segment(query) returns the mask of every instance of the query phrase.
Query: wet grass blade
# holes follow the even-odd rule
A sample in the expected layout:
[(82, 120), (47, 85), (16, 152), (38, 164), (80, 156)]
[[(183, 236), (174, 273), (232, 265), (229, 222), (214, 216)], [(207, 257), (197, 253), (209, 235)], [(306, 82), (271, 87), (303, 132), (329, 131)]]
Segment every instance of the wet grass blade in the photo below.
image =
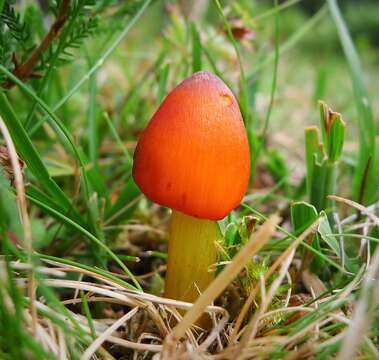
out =
[(161, 103), (165, 96), (167, 92), (167, 83), (169, 72), (169, 64), (166, 64), (160, 69), (159, 74), (159, 83), (157, 99), (157, 105), (159, 105)]
[(198, 31), (195, 24), (193, 22), (191, 25), (191, 31), (192, 51), (192, 72), (194, 73), (202, 70), (202, 49), (199, 32)]
[(379, 178), (377, 174), (377, 170), (372, 165), (377, 162), (373, 158), (376, 152), (375, 149), (376, 144), (375, 137), (377, 132), (373, 116), (373, 112), (366, 85), (364, 81), (364, 75), (358, 53), (353, 42), (336, 1), (337, 0), (328, 0), (329, 10), (336, 27), (345, 56), (350, 69), (354, 93), (355, 101), (358, 113), (358, 117), (360, 146), (359, 160), (355, 173), (353, 184), (353, 198), (366, 204), (375, 201), (379, 184)]

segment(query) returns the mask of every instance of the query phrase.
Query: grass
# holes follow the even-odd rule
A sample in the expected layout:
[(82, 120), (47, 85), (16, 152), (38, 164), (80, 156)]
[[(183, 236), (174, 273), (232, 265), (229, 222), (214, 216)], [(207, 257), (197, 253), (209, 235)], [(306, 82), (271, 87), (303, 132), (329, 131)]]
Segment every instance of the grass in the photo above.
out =
[[(195, 358), (227, 359), (275, 358), (280, 359), (379, 358), (378, 329), (379, 214), (378, 153), (378, 45), (375, 39), (379, 24), (372, 19), (370, 3), (340, 6), (335, 0), (328, 0), (311, 14), (304, 12), (305, 1), (198, 1), (192, 10), (181, 6), (181, 2), (143, 1), (106, 3), (85, 0), (70, 2), (61, 31), (26, 79), (17, 79), (15, 69), (46, 36), (46, 16), (36, 3), (24, 3), (13, 9), (0, 0), (1, 17), (8, 25), (0, 24), (0, 340), (0, 359), (156, 359)], [(193, 305), (162, 297), (167, 254), (169, 211), (150, 202), (141, 193), (131, 177), (134, 147), (140, 134), (166, 94), (192, 72), (209, 69), (221, 77), (236, 94), (243, 114), (252, 152), (251, 184), (240, 206), (219, 223), (224, 238), (218, 243), (219, 261), (212, 268), (218, 276)], [(193, 324), (207, 311), (213, 321), (208, 331)], [(89, 21), (98, 21), (94, 32)], [(350, 17), (359, 10), (360, 20)]]

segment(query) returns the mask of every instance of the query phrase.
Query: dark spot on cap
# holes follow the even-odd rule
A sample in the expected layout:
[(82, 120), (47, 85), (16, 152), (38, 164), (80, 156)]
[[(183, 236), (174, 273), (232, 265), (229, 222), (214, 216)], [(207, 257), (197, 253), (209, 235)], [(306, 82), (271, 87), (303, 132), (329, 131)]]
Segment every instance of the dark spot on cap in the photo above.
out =
[(233, 101), (231, 96), (228, 94), (224, 93), (220, 93), (220, 96), (224, 105), (227, 106), (228, 106), (232, 105)]
[(170, 191), (172, 187), (172, 183), (170, 182), (168, 182), (166, 186), (166, 190), (169, 191)]

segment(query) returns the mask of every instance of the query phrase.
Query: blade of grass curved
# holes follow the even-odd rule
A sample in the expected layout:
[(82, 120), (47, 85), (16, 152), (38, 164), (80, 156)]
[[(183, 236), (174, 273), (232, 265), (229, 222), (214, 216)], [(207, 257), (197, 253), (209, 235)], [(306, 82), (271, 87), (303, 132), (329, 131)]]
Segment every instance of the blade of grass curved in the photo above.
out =
[(68, 217), (82, 226), (85, 226), (86, 223), (79, 213), (74, 207), (75, 199), (71, 199), (71, 204), (69, 210), (63, 207), (38, 188), (32, 183), (26, 190), (27, 195), (29, 195), (35, 198), (49, 206), (60, 212), (65, 214)]
[(36, 177), (47, 192), (67, 211), (71, 208), (71, 202), (65, 194), (51, 177), (48, 172), (38, 152), (31, 141), (17, 116), (4, 93), (0, 91), (0, 113), (10, 132), (13, 140), (20, 155), (25, 162), (32, 173)]
[(110, 255), (110, 256), (122, 269), (130, 278), (134, 285), (130, 285), (136, 290), (143, 291), (140, 285), (135, 277), (132, 273), (118, 257), (108, 246), (84, 228), (71, 219), (36, 199), (30, 196), (27, 196), (31, 201), (46, 211), (50, 214), (79, 231), (91, 241), (101, 248)]
[(40, 259), (71, 266), (87, 271), (105, 278), (119, 285), (129, 289), (133, 289), (135, 288), (125, 281), (113, 275), (108, 272), (103, 270), (96, 267), (93, 267), (73, 261), (68, 259), (60, 258), (48, 255), (45, 255), (38, 252), (38, 256)]
[(7, 75), (10, 79), (14, 82), (25, 92), (36, 101), (39, 105), (46, 113), (51, 121), (50, 123), (59, 135), (59, 131), (63, 136), (62, 142), (63, 140), (65, 146), (71, 148), (73, 153), (77, 159), (80, 165), (82, 171), (84, 183), (84, 191), (87, 202), (89, 199), (89, 187), (86, 170), (85, 169), (85, 162), (82, 156), (81, 152), (76, 146), (72, 138), (71, 134), (64, 124), (60, 120), (50, 108), (41, 98), (37, 96), (33, 90), (32, 90), (13, 74), (7, 70), (4, 66), (0, 65), (0, 71)]

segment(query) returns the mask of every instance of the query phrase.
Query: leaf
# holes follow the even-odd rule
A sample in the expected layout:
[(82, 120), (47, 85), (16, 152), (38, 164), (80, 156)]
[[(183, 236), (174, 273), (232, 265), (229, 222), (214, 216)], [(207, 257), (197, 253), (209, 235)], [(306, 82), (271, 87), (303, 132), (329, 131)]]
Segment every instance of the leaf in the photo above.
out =
[(3, 168), (0, 163), (0, 216), (1, 218), (0, 227), (2, 226), (1, 222), (4, 222), (4, 231), (11, 231), (15, 234), (17, 238), (22, 239), (23, 237), (23, 230), (22, 225), (19, 214), (18, 206), (16, 197), (9, 184), (9, 181), (4, 174)]
[(118, 223), (129, 218), (133, 212), (136, 205), (135, 201), (141, 193), (139, 189), (135, 183), (132, 177), (130, 177), (119, 195), (115, 203), (106, 214), (106, 220), (113, 218), (112, 223)]
[(342, 119), (341, 114), (335, 112), (324, 102), (320, 101), (320, 121), (322, 132), (323, 143), (325, 148), (325, 151), (328, 157), (328, 161), (332, 163), (338, 160), (341, 156), (344, 142), (345, 130), (346, 124)]
[(240, 244), (238, 245), (246, 244), (249, 240), (253, 231), (254, 231), (255, 227), (255, 226), (259, 221), (260, 220), (256, 217), (251, 215), (248, 215), (243, 217), (238, 230), (240, 238)]
[(11, 135), (16, 147), (17, 151), (25, 162), (32, 173), (49, 194), (67, 211), (71, 208), (71, 202), (68, 198), (50, 176), (41, 158), (22, 125), (19, 119), (13, 110), (7, 98), (3, 92), (0, 92), (0, 113)]
[[(146, 0), (139, 9), (133, 16), (128, 23), (114, 41), (99, 57), (94, 63), (93, 65), (78, 81), (68, 92), (67, 94), (60, 99), (60, 101), (53, 106), (52, 111), (56, 111), (66, 103), (70, 99), (73, 94), (77, 92), (80, 87), (89, 79), (91, 75), (95, 72), (103, 65), (105, 61), (116, 48), (122, 41), (150, 4), (152, 0)], [(47, 115), (35, 124), (31, 130), (31, 133), (35, 132), (43, 123), (48, 117)]]
[(341, 255), (341, 252), (339, 244), (339, 243), (336, 238), (332, 235), (332, 231), (327, 217), (324, 211), (323, 210), (320, 214), (321, 216), (321, 220), (318, 226), (318, 232), (320, 235), (322, 239), (333, 251), (337, 256), (339, 259)]
[(69, 209), (67, 209), (63, 207), (58, 203), (52, 199), (36, 187), (34, 185), (30, 185), (26, 190), (27, 190), (27, 195), (28, 195), (36, 199), (37, 199), (44, 204), (56, 210), (56, 211), (64, 214), (68, 217), (82, 226), (85, 227), (85, 223), (83, 218), (82, 217), (71, 205)]
[(227, 248), (236, 245), (240, 242), (240, 239), (238, 231), (238, 225), (233, 222), (231, 222), (226, 226), (224, 240), (224, 246)]
[[(95, 71), (91, 76), (89, 80), (89, 92), (88, 111), (88, 150), (89, 158), (94, 168), (98, 169), (98, 160), (99, 156), (98, 151), (99, 146), (98, 135), (98, 119), (96, 98), (97, 94), (97, 74)], [(88, 62), (90, 66), (90, 61), (88, 61)]]
[(159, 72), (159, 85), (157, 99), (157, 104), (159, 105), (161, 103), (165, 96), (167, 91), (167, 82), (169, 71), (169, 64), (167, 64), (161, 68)]
[(345, 129), (346, 125), (339, 113), (338, 116), (332, 120), (332, 125), (330, 131), (329, 138), (328, 155), (328, 159), (330, 162), (334, 162), (340, 159), (342, 152), (344, 143), (345, 133)]
[(325, 147), (326, 151), (328, 148), (328, 142), (329, 144), (328, 138), (329, 118), (329, 110), (330, 110), (326, 103), (322, 101), (319, 101), (320, 119), (320, 124), (322, 136), (323, 143)]
[(309, 127), (305, 129), (305, 145), (306, 163), (307, 175), (306, 173), (307, 183), (307, 191), (310, 195), (313, 173), (313, 165), (315, 161), (315, 157), (321, 160), (324, 156), (323, 153), (319, 138), (319, 132), (317, 127)]
[[(64, 146), (75, 156), (82, 170), (83, 178), (84, 189), (84, 193), (88, 201), (89, 195), (89, 187), (88, 180), (86, 175), (85, 166), (85, 162), (82, 153), (78, 147), (74, 144), (73, 138), (71, 134), (64, 124), (60, 120), (50, 108), (38, 95), (13, 74), (8, 71), (7, 69), (0, 65), (0, 70), (4, 73), (14, 82), (25, 92), (38, 103), (40, 107), (44, 110), (49, 117), (49, 120), (51, 125)], [(20, 126), (25, 134), (26, 137), (27, 135), (20, 122)], [(7, 107), (13, 111), (8, 101)], [(4, 98), (7, 102), (7, 99), (4, 94)], [(31, 144), (29, 137), (28, 139), (29, 143)]]
[(272, 175), (274, 178), (276, 182), (282, 181), (283, 179), (287, 178), (289, 174), (286, 160), (283, 156), (278, 150), (274, 149), (268, 153), (267, 163), (266, 164), (268, 170)]
[(328, 192), (327, 186), (328, 172), (328, 164), (326, 160), (322, 161), (321, 163), (317, 161), (316, 155), (314, 159), (312, 176), (310, 186), (310, 203), (315, 206), (318, 211), (324, 210), (325, 209)]
[(295, 202), (291, 204), (291, 222), (296, 234), (299, 234), (309, 227), (313, 222), (315, 222), (318, 217), (318, 213), (315, 207), (307, 202), (302, 201), (300, 202)]
[[(379, 177), (372, 166), (366, 174), (368, 167), (372, 161), (371, 157), (376, 153), (375, 147), (379, 145), (375, 141), (376, 129), (371, 102), (368, 95), (367, 87), (364, 81), (364, 75), (359, 56), (342, 16), (336, 0), (328, 0), (328, 4), (332, 18), (336, 26), (337, 30), (344, 53), (350, 69), (353, 86), (355, 101), (358, 113), (359, 127), (360, 151), (358, 163), (355, 173), (353, 184), (353, 196), (355, 200), (362, 201), (366, 204), (376, 200), (377, 193), (377, 189), (379, 185)], [(374, 184), (370, 187), (366, 187), (365, 183)]]
[(202, 48), (201, 43), (200, 36), (195, 24), (193, 22), (191, 25), (191, 30), (192, 50), (192, 72), (194, 73), (199, 71), (202, 70), (202, 58), (201, 60), (202, 52)]

